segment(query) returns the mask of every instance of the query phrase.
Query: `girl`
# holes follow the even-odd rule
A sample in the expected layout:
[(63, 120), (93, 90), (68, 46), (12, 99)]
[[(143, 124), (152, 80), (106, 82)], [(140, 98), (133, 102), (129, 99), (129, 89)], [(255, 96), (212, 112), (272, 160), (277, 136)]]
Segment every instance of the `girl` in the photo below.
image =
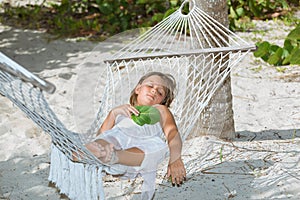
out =
[[(176, 87), (176, 83), (172, 75), (158, 72), (150, 72), (142, 77), (131, 93), (130, 103), (113, 108), (109, 113), (98, 132), (99, 136), (92, 142), (85, 145), (98, 159), (109, 165), (110, 170), (119, 169), (123, 169), (121, 173), (131, 177), (141, 174), (144, 179), (142, 197), (144, 199), (152, 199), (155, 189), (155, 184), (156, 172), (158, 165), (165, 158), (168, 148), (170, 157), (167, 172), (167, 178), (171, 177), (173, 185), (181, 185), (185, 178), (186, 174), (185, 168), (181, 156), (182, 142), (173, 116), (169, 109), (169, 107), (174, 98), (174, 91)], [(131, 119), (131, 115), (139, 116), (139, 111), (133, 106), (152, 106), (159, 110), (160, 116), (160, 121), (152, 125), (148, 124), (141, 126), (137, 124)]]

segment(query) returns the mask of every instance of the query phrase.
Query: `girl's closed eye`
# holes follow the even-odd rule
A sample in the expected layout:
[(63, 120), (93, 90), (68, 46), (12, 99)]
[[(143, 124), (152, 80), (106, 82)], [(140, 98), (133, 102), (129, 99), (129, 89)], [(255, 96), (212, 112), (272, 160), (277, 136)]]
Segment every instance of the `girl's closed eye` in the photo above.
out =
[[(156, 86), (157, 88), (156, 87), (157, 93), (161, 96), (163, 96), (165, 92), (163, 88), (160, 88), (160, 86)], [(155, 86), (155, 85), (151, 83), (147, 83), (147, 86), (151, 88), (154, 88)]]
[(161, 96), (164, 96), (165, 94), (164, 90), (158, 90), (158, 94)]
[(151, 88), (153, 87), (153, 84), (148, 82), (149, 83), (144, 84), (147, 86)]

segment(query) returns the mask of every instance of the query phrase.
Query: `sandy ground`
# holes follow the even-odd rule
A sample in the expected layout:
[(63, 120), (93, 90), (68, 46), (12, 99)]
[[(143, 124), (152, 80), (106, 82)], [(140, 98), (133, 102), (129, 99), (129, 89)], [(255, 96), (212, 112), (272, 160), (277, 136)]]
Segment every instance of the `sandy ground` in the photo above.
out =
[[(300, 199), (300, 106), (299, 102), (300, 94), (300, 66), (287, 66), (285, 73), (277, 72), (274, 68), (249, 55), (232, 73), (232, 88), (235, 124), (237, 138), (230, 142), (226, 142), (213, 137), (200, 137), (185, 142), (183, 156), (188, 172), (188, 181), (181, 187), (172, 187), (163, 178), (165, 169), (161, 169), (158, 173), (156, 199), (201, 199), (205, 200), (228, 199)], [(48, 184), (50, 138), (45, 134), (8, 100), (0, 95), (0, 199), (25, 200), (56, 199), (64, 199), (53, 186)], [(46, 95), (54, 110), (65, 124), (71, 129), (76, 129), (72, 113), (73, 94), (82, 61), (92, 52), (104, 55), (110, 46), (103, 42), (100, 49), (93, 50), (98, 44), (84, 41), (64, 40), (49, 40), (50, 36), (41, 31), (21, 30), (0, 24), (0, 51), (4, 53), (28, 69), (56, 85), (57, 91), (52, 95)], [(261, 32), (239, 33), (242, 37), (252, 42), (262, 39), (282, 44), (285, 36), (291, 28), (279, 22), (270, 22), (258, 23), (256, 27)], [(123, 191), (134, 188), (120, 182), (112, 183), (108, 180), (104, 183), (107, 197), (119, 196), (123, 199), (137, 198), (132, 191), (132, 195), (122, 196)]]

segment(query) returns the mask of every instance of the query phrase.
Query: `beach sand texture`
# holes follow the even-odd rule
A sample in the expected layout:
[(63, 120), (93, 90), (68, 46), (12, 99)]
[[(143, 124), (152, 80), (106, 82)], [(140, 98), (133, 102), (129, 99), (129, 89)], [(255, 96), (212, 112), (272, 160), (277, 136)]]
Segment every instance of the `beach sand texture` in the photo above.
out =
[[(183, 159), (187, 166), (188, 180), (180, 187), (172, 187), (164, 178), (166, 167), (161, 167), (158, 173), (156, 199), (201, 199), (205, 200), (228, 199), (300, 199), (300, 83), (300, 66), (287, 66), (284, 73), (276, 71), (274, 67), (268, 65), (255, 58), (251, 54), (244, 59), (239, 66), (233, 69), (231, 76), (235, 125), (237, 137), (230, 142), (207, 136), (192, 139), (184, 142)], [(56, 188), (50, 185), (47, 179), (49, 171), (50, 138), (6, 98), (0, 95), (0, 199), (25, 200), (56, 199), (67, 199), (60, 195)], [(58, 117), (71, 129), (76, 129), (72, 111), (73, 94), (78, 75), (82, 73), (79, 66), (86, 57), (90, 56), (91, 52), (100, 54), (105, 57), (106, 50), (105, 45), (97, 52), (93, 49), (99, 45), (85, 41), (77, 42), (73, 40), (62, 39), (48, 41), (50, 36), (41, 31), (23, 30), (0, 24), (0, 51), (13, 59), (28, 69), (56, 85), (57, 91), (52, 95), (45, 95)], [(257, 29), (264, 30), (264, 34), (251, 32), (245, 33), (239, 33), (241, 37), (252, 42), (261, 38), (282, 45), (284, 39), (291, 27), (287, 26), (280, 22), (268, 21), (270, 22), (255, 22)], [(139, 184), (117, 181), (109, 176), (104, 179), (105, 190), (107, 198), (118, 196), (122, 199), (138, 199), (139, 191)], [(128, 195), (123, 195), (124, 191), (131, 191)], [(90, 78), (88, 73), (84, 74)]]

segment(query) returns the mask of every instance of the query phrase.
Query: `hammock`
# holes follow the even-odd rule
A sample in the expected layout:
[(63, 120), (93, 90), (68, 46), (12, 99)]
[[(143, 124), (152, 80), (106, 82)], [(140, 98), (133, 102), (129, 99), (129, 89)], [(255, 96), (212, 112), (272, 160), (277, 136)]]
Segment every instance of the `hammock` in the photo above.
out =
[[(254, 45), (249, 44), (205, 13), (195, 5), (195, 1), (185, 0), (178, 10), (115, 53), (105, 60), (99, 60), (99, 66), (106, 66), (106, 72), (105, 77), (106, 83), (104, 88), (100, 86), (101, 97), (95, 96), (98, 109), (94, 120), (85, 134), (75, 132), (68, 130), (51, 109), (42, 91), (51, 93), (55, 92), (55, 86), (48, 82), (34, 75), (4, 55), (0, 52), (0, 93), (8, 98), (48, 134), (52, 138), (51, 153), (51, 161), (49, 181), (54, 182), (62, 194), (66, 194), (70, 199), (106, 199), (102, 181), (103, 171), (106, 165), (102, 163), (84, 147), (85, 143), (92, 140), (109, 110), (117, 105), (128, 103), (130, 91), (134, 88), (139, 78), (147, 72), (152, 71), (159, 71), (172, 74), (177, 81), (178, 86), (176, 98), (170, 107), (174, 114), (182, 139), (186, 139), (195, 126), (198, 118), (211, 99), (214, 93), (228, 76), (231, 70), (250, 51), (255, 49)], [(72, 162), (72, 152), (80, 153), (79, 162)], [(189, 12), (185, 15), (182, 10), (186, 5), (190, 6)]]

